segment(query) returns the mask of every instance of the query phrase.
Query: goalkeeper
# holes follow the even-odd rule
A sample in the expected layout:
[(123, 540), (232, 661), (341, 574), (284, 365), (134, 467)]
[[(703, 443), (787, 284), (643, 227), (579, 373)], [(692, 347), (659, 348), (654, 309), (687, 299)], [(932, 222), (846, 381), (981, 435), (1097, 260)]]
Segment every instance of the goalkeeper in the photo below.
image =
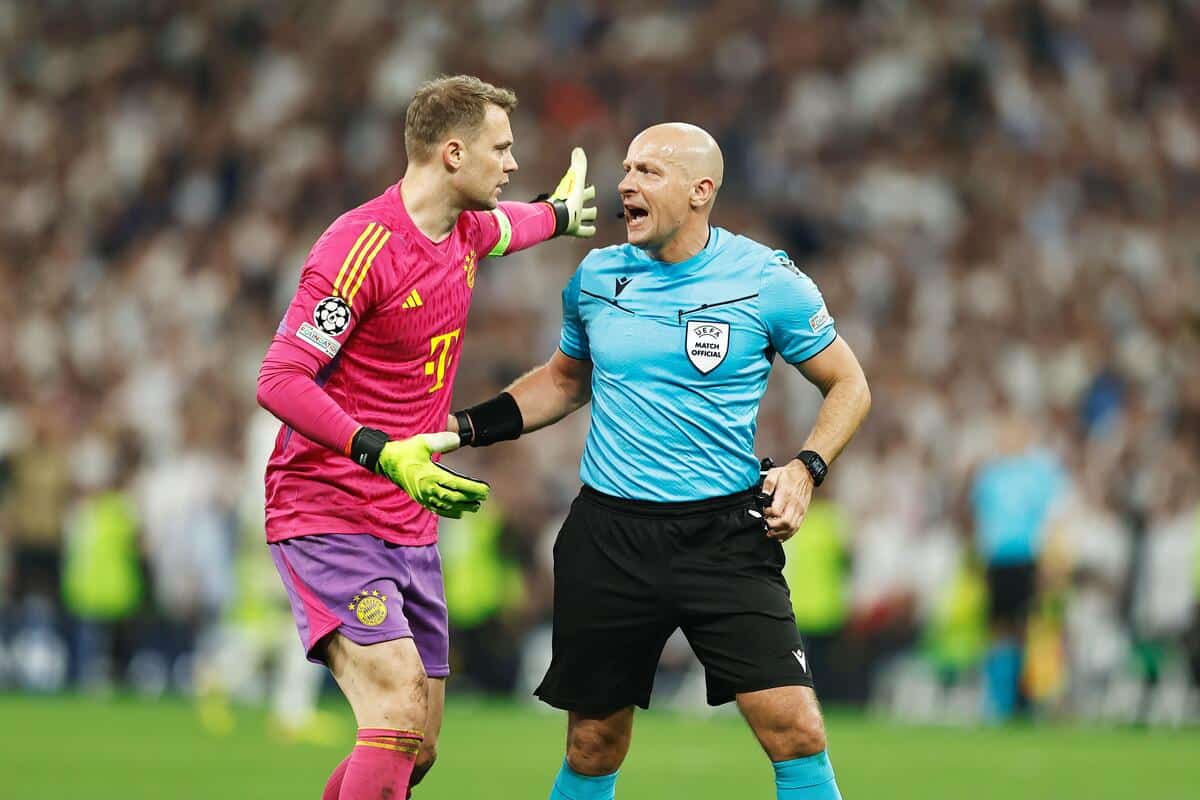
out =
[[(591, 424), (581, 467), (583, 486), (555, 542), (553, 661), (536, 694), (546, 703), (568, 711), (567, 755), (552, 789), (551, 800), (609, 800), (631, 739), (635, 706), (648, 707), (657, 662), (667, 637), (681, 627), (706, 671), (708, 701), (714, 705), (734, 700), (773, 764), (779, 800), (833, 800), (840, 796), (826, 752), (825, 733), (804, 648), (793, 617), (781, 543), (798, 529), (814, 490), (867, 413), (870, 393), (858, 361), (837, 333), (816, 285), (781, 252), (708, 224), (723, 172), (722, 156), (713, 138), (693, 125), (670, 124), (651, 127), (632, 140), (620, 186), (629, 244), (591, 251), (563, 291), (563, 323), (559, 352), (497, 397), (449, 419), (465, 444), (484, 445), (545, 427), (591, 401)], [(794, 366), (825, 395), (814, 425), (795, 460), (767, 472), (759, 494), (754, 441), (757, 410), (776, 354)]]
[(480, 508), (489, 487), (437, 465), (438, 455), (457, 448), (458, 437), (443, 431), (463, 340), (463, 330), (480, 260), (529, 247), (557, 235), (592, 236), (596, 209), (584, 206), (595, 190), (586, 186), (586, 158), (578, 147), (560, 187), (542, 203), (498, 202), (509, 175), (517, 169), (509, 120), (516, 95), (467, 75), (437, 79), (421, 87), (408, 108), (404, 133), (409, 165), (402, 180), (378, 197), (340, 216), (315, 243), (303, 268), (298, 289), (261, 365), (258, 401), (283, 422), (266, 473), (266, 531), (308, 658), (327, 665), (351, 704), (359, 727), (354, 749), (333, 772), (324, 790), (324, 800), (402, 799), (434, 762), (449, 664), (447, 614), (436, 542), (438, 516), (457, 517)]

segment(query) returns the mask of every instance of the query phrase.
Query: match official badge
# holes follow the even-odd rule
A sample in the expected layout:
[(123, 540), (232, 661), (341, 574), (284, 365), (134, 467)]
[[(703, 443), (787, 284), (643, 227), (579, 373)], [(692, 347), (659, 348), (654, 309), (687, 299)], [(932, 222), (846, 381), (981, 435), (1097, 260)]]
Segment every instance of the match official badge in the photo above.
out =
[(327, 296), (314, 307), (314, 321), (322, 333), (331, 336), (337, 336), (344, 332), (349, 325), (350, 317), (350, 308), (342, 298), (335, 296)]
[(382, 595), (378, 590), (369, 591), (365, 589), (356, 594), (348, 606), (349, 610), (355, 611), (357, 618), (362, 624), (373, 627), (381, 624), (387, 619), (386, 595)]
[(721, 364), (728, 353), (729, 345), (730, 326), (728, 323), (704, 321), (688, 321), (685, 342), (687, 356), (694, 367), (703, 374), (708, 374)]
[(463, 266), (466, 276), (466, 281), (468, 288), (474, 289), (477, 267), (476, 251), (471, 250), (464, 259)]

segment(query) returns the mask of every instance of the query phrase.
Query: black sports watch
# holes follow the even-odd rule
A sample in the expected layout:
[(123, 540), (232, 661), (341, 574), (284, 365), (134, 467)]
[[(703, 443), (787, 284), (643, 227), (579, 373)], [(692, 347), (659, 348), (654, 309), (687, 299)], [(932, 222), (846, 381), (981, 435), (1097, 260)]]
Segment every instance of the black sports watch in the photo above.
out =
[(819, 487), (822, 483), (828, 473), (828, 466), (820, 454), (811, 450), (804, 450), (797, 454), (796, 458), (804, 464), (811, 476), (813, 480), (814, 487)]

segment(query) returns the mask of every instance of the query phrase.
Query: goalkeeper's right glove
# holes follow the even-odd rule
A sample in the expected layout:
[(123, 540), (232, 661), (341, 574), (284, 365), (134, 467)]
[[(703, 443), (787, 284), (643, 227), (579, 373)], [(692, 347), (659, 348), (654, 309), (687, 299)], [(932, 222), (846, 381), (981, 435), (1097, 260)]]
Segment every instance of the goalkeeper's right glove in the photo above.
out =
[(447, 432), (422, 434), (401, 440), (389, 440), (384, 431), (363, 427), (355, 434), (351, 446), (351, 457), (361, 465), (387, 477), (421, 505), (440, 516), (460, 518), (464, 512), (475, 512), (491, 490), (487, 483), (457, 473), (432, 461), (431, 454), (454, 451), (459, 445), (459, 434)]
[(598, 211), (594, 205), (585, 207), (585, 203), (595, 199), (595, 186), (586, 186), (587, 176), (587, 157), (582, 147), (575, 147), (572, 152), (570, 166), (553, 193), (537, 199), (547, 201), (554, 207), (556, 214), (556, 223), (555, 236), (564, 235), (585, 238), (593, 236), (597, 232), (594, 224)]

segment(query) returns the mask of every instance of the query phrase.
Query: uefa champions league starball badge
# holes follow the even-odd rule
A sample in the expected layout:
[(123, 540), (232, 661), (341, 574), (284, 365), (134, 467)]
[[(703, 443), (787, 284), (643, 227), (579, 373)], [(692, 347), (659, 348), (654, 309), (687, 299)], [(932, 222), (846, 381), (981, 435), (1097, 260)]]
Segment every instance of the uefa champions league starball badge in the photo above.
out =
[(314, 321), (320, 330), (324, 333), (331, 336), (337, 336), (344, 332), (349, 325), (350, 315), (350, 308), (342, 298), (334, 296), (330, 296), (321, 300), (314, 309)]

